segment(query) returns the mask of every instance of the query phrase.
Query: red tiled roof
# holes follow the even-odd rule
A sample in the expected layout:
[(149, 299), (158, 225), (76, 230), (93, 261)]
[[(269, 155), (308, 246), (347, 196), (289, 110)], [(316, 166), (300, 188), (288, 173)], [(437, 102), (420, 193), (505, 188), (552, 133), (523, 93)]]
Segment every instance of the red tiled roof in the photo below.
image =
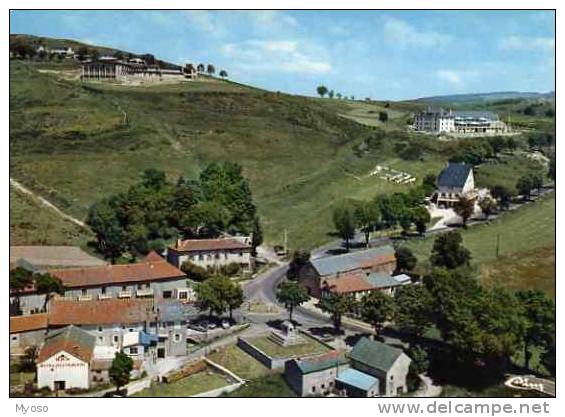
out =
[(45, 329), (47, 328), (48, 317), (47, 313), (42, 313), (38, 314), (35, 314), (19, 316), (10, 316), (10, 333), (18, 333), (36, 330)]
[(389, 254), (379, 254), (375, 256), (368, 260), (362, 261), (359, 267), (368, 269), (373, 267), (378, 266), (384, 265), (390, 263), (396, 263), (396, 257), (394, 252)]
[(148, 317), (149, 312), (151, 308), (151, 301), (142, 299), (115, 299), (84, 301), (78, 301), (59, 299), (53, 299), (50, 304), (48, 321), (50, 325), (56, 326), (67, 325), (91, 325), (122, 324), (124, 325), (144, 322)]
[[(355, 272), (344, 274), (334, 278), (330, 278), (325, 280), (324, 281), (330, 289), (330, 291), (338, 293), (347, 293), (371, 290), (375, 288), (372, 284), (365, 279), (365, 273), (360, 271), (359, 272)], [(322, 289), (326, 286), (322, 283)]]
[(64, 351), (81, 360), (90, 363), (94, 353), (95, 337), (77, 327), (69, 326), (59, 331), (52, 335), (48, 335), (44, 344), (40, 350), (36, 362), (40, 364), (59, 352)]
[(156, 252), (155, 251), (151, 251), (145, 256), (144, 260), (147, 262), (162, 262), (166, 260)]
[(96, 286), (111, 284), (130, 282), (140, 282), (161, 280), (187, 276), (181, 270), (168, 263), (161, 260), (157, 262), (145, 262), (132, 264), (116, 265), (109, 265), (101, 267), (53, 270), (49, 271), (50, 274), (59, 278), (65, 287), (73, 287)]
[(178, 245), (172, 245), (168, 247), (174, 251), (181, 252), (207, 251), (222, 250), (245, 250), (251, 249), (249, 245), (244, 243), (237, 239), (231, 238), (221, 238), (217, 239), (196, 239), (180, 241)]

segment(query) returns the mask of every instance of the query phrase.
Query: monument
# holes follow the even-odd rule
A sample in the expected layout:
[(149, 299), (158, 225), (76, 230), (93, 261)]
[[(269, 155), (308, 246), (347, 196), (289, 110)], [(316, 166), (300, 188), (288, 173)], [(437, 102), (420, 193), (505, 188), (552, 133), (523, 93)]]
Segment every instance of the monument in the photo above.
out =
[(292, 322), (285, 320), (281, 325), (281, 330), (273, 330), (271, 334), (269, 335), (269, 339), (274, 342), (281, 346), (292, 346), (301, 344), (305, 343), (305, 339), (301, 336)]

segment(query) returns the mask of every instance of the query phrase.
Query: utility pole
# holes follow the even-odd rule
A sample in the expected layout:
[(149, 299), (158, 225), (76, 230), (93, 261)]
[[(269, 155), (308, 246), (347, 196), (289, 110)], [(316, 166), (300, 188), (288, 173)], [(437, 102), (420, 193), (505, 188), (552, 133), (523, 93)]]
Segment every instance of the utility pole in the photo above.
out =
[(497, 234), (496, 251), (496, 258), (500, 257), (499, 256), (500, 244), (500, 233)]
[(288, 248), (287, 245), (287, 230), (285, 227), (284, 231), (283, 240), (284, 252), (286, 256)]

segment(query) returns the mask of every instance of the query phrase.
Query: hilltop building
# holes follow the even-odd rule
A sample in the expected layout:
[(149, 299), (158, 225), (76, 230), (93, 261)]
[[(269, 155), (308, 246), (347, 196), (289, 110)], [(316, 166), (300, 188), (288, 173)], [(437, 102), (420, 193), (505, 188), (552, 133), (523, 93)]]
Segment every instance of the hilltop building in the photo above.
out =
[(356, 298), (360, 298), (368, 292), (378, 290), (392, 293), (395, 287), (403, 285), (391, 275), (396, 268), (396, 260), (394, 247), (388, 245), (334, 256), (329, 256), (311, 260), (299, 272), (299, 282), (304, 285), (311, 296), (321, 298), (326, 292), (352, 293)]
[(444, 133), (467, 134), (483, 134), (487, 135), (494, 134), (499, 134), (508, 132), (508, 128), (504, 122), (500, 121), (497, 115), (488, 111), (458, 111), (446, 110), (442, 108), (436, 108), (428, 107), (428, 109), (415, 114), (413, 127), (417, 131), (440, 134)]
[(127, 60), (121, 60), (111, 56), (107, 57), (102, 57), (95, 60), (88, 60), (81, 63), (81, 81), (102, 81), (129, 82), (142, 81), (147, 82), (168, 79), (176, 79), (180, 80), (185, 79), (192, 80), (196, 79), (198, 75), (193, 65), (188, 64), (184, 67), (176, 66), (172, 66), (168, 68), (162, 68), (156, 65), (150, 65), (140, 58), (134, 58)]
[(437, 179), (437, 190), (435, 195), (435, 199), (438, 206), (452, 207), (461, 197), (472, 198), (476, 198), (476, 193), (474, 181), (473, 169), (471, 165), (460, 163), (454, 163), (450, 162), (446, 168), (442, 170)]
[(228, 238), (206, 239), (179, 240), (173, 245), (167, 247), (167, 260), (173, 265), (180, 268), (184, 262), (190, 262), (204, 268), (215, 268), (228, 265), (234, 263), (240, 265), (243, 269), (248, 270), (251, 268), (251, 250), (250, 239), (246, 237), (239, 238), (233, 237)]

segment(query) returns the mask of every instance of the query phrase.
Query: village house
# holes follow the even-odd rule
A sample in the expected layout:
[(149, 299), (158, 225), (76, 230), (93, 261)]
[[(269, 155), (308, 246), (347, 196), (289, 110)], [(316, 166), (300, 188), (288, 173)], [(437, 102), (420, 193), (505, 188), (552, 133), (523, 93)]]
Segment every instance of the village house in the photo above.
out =
[(435, 200), (438, 206), (445, 207), (452, 207), (462, 197), (473, 199), (477, 196), (475, 188), (473, 170), (471, 165), (460, 163), (449, 162), (447, 167), (440, 173), (437, 179), (437, 190), (433, 199), (431, 200)]
[[(112, 349), (100, 349), (96, 344), (96, 337), (85, 331), (75, 326), (68, 326), (64, 328), (52, 331), (46, 336), (45, 342), (39, 351), (38, 357), (36, 361), (37, 375), (37, 384), (39, 388), (47, 387), (53, 391), (76, 389), (90, 389), (94, 383), (108, 382), (108, 371), (116, 351)], [(131, 377), (139, 376), (141, 361), (134, 361), (134, 368)]]
[(353, 293), (358, 298), (370, 291), (379, 290), (392, 293), (395, 287), (399, 285), (398, 281), (394, 280), (391, 276), (396, 268), (396, 260), (394, 247), (388, 245), (352, 252), (310, 260), (299, 272), (299, 282), (307, 288), (308, 294), (319, 299), (324, 293), (330, 291), (344, 293)]
[(322, 396), (330, 394), (334, 391), (336, 378), (349, 367), (347, 360), (341, 352), (337, 351), (330, 351), (325, 354), (310, 358), (302, 359), (293, 359), (286, 362), (284, 375), (291, 388), (301, 397), (312, 396)]
[[(379, 380), (379, 385), (380, 395), (390, 397), (400, 395), (407, 392), (407, 385), (406, 380), (408, 373), (411, 360), (402, 350), (377, 341), (363, 337), (354, 346), (349, 356), (352, 368), (365, 374), (371, 375)], [(346, 389), (347, 389), (349, 379), (342, 381)]]
[(35, 346), (39, 347), (43, 342), (47, 331), (48, 321), (48, 317), (46, 313), (40, 313), (42, 314), (37, 314), (22, 316), (14, 316), (10, 317), (9, 329), (10, 335), (10, 355), (22, 355), (28, 347)]
[(81, 81), (112, 81), (116, 82), (137, 81), (149, 82), (152, 81), (159, 81), (167, 79), (178, 80), (193, 80), (197, 78), (197, 73), (193, 65), (188, 64), (183, 67), (174, 65), (163, 67), (148, 64), (142, 59), (138, 58), (134, 58), (127, 60), (122, 60), (112, 56), (102, 57), (95, 60), (86, 60), (81, 63)]
[(170, 245), (167, 249), (167, 258), (170, 263), (180, 269), (183, 263), (188, 262), (204, 268), (216, 268), (233, 264), (237, 264), (245, 270), (251, 269), (251, 248), (248, 238), (225, 237), (227, 238), (205, 239), (178, 240), (174, 245)]
[(75, 53), (72, 47), (67, 46), (63, 45), (58, 45), (48, 50), (48, 53), (54, 55), (58, 55), (68, 57), (74, 57)]
[(188, 309), (178, 301), (165, 301), (155, 303), (151, 300), (137, 299), (117, 299), (82, 301), (76, 301), (60, 299), (53, 299), (50, 304), (48, 323), (50, 328), (72, 325), (77, 326), (95, 336), (97, 345), (106, 346), (111, 346), (132, 356), (144, 356), (154, 360), (171, 356), (181, 356), (186, 354), (187, 323)]
[[(189, 300), (192, 296), (193, 292), (187, 281), (186, 274), (154, 253), (149, 255), (143, 261), (138, 263), (81, 268), (52, 269), (48, 271), (53, 276), (60, 279), (65, 289), (64, 298), (81, 301), (102, 300), (117, 298), (145, 298)], [(45, 301), (45, 295), (37, 293), (34, 287), (30, 287), (20, 298), (20, 307), (24, 315), (42, 309)], [(12, 296), (12, 301), (16, 297)]]

